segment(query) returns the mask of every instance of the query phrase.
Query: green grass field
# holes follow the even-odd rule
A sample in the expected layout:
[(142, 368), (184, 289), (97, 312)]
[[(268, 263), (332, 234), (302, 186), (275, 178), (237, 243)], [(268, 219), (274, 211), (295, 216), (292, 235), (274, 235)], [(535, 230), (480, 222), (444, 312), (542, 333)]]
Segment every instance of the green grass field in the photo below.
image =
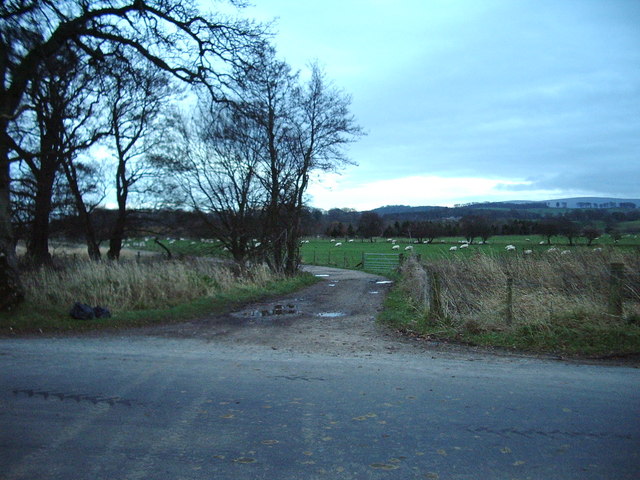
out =
[[(539, 236), (492, 236), (486, 244), (475, 243), (462, 248), (462, 238), (446, 238), (438, 239), (431, 244), (418, 244), (407, 238), (396, 238), (397, 249), (393, 249), (394, 244), (382, 238), (376, 238), (374, 242), (358, 239), (351, 241), (343, 239), (313, 238), (305, 239), (301, 246), (302, 263), (308, 264), (334, 266), (342, 268), (361, 268), (364, 253), (408, 254), (419, 255), (423, 260), (451, 258), (456, 255), (465, 257), (480, 253), (492, 255), (514, 254), (521, 255), (527, 250), (531, 250), (531, 255), (542, 254), (551, 248), (581, 251), (598, 248), (619, 248), (625, 250), (640, 248), (640, 236), (626, 235), (616, 244), (610, 236), (604, 235), (587, 247), (585, 239), (579, 239), (574, 246), (569, 246), (566, 237), (552, 237), (551, 245), (546, 245), (546, 240)], [(507, 244), (516, 247), (515, 251), (506, 251)], [(450, 250), (456, 246), (456, 251)]]
[[(397, 238), (395, 244), (384, 238), (374, 238), (374, 242), (358, 239), (335, 239), (306, 237), (301, 244), (300, 251), (302, 264), (331, 266), (350, 269), (362, 269), (364, 253), (418, 255), (424, 260), (472, 256), (479, 253), (491, 255), (523, 255), (525, 251), (530, 250), (532, 255), (542, 254), (550, 249), (583, 251), (587, 249), (606, 248), (616, 248), (626, 251), (640, 248), (640, 235), (624, 235), (617, 243), (608, 235), (604, 235), (588, 246), (585, 239), (581, 238), (574, 240), (574, 245), (570, 246), (566, 237), (552, 237), (551, 245), (547, 245), (545, 238), (538, 236), (492, 236), (485, 245), (477, 242), (463, 248), (463, 237), (449, 237), (436, 239), (432, 244), (417, 243), (409, 238)], [(207, 256), (228, 257), (227, 253), (223, 251), (218, 241), (205, 239), (179, 239), (163, 238), (159, 240), (171, 251), (173, 256)], [(126, 240), (124, 247), (132, 251), (150, 251), (164, 254), (164, 251), (151, 237)], [(506, 251), (506, 245), (512, 245), (516, 247), (515, 251)]]

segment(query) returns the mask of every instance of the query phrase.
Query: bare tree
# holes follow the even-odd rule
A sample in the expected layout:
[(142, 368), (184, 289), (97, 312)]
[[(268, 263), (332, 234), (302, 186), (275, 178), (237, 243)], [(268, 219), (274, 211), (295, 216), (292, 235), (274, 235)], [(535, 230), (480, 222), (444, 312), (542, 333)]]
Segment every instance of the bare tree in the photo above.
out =
[(258, 154), (260, 160), (255, 173), (265, 194), (262, 243), (269, 246), (265, 259), (274, 271), (280, 272), (285, 271), (287, 236), (290, 231), (285, 197), (290, 193), (292, 184), (295, 180), (290, 146), (295, 116), (293, 98), (297, 82), (297, 74), (293, 73), (289, 65), (277, 59), (274, 48), (267, 46), (255, 52), (254, 58), (248, 65), (236, 70), (233, 80), (235, 96), (230, 103), (252, 126), (245, 140)]
[(460, 227), (460, 233), (465, 236), (469, 243), (473, 244), (475, 238), (480, 237), (485, 242), (492, 236), (492, 228), (488, 219), (484, 216), (472, 215), (467, 215), (461, 219), (459, 223)]
[(288, 224), (286, 271), (292, 273), (298, 269), (298, 249), (301, 232), (300, 227), (305, 201), (305, 194), (313, 171), (336, 171), (340, 168), (353, 162), (349, 160), (344, 151), (345, 147), (363, 133), (349, 110), (351, 98), (329, 83), (318, 65), (312, 63), (310, 80), (305, 85), (295, 90), (291, 107), (293, 116), (291, 139), (289, 143), (291, 159), (292, 181), (285, 197)]
[(258, 238), (262, 238), (261, 229), (262, 211), (266, 196), (260, 187), (256, 174), (260, 160), (260, 153), (250, 139), (255, 126), (235, 110), (218, 106), (209, 107), (208, 111), (200, 110), (192, 120), (178, 117), (173, 118), (173, 135), (167, 138), (174, 148), (167, 145), (162, 147), (162, 154), (155, 156), (155, 164), (172, 174), (165, 176), (163, 186), (174, 207), (186, 207), (198, 213), (208, 226), (212, 236), (220, 241), (223, 248), (229, 251), (235, 260), (241, 264), (265, 250)]
[(131, 50), (159, 68), (188, 83), (203, 83), (214, 97), (220, 97), (221, 88), (226, 82), (226, 65), (241, 62), (241, 53), (262, 37), (263, 32), (250, 23), (221, 18), (216, 19), (203, 16), (197, 10), (194, 2), (182, 0), (71, 0), (64, 2), (53, 0), (16, 0), (0, 3), (0, 309), (8, 308), (20, 301), (24, 296), (17, 267), (11, 226), (10, 205), (10, 174), (11, 152), (16, 150), (16, 139), (10, 135), (10, 122), (18, 121), (24, 110), (24, 96), (30, 84), (38, 78), (40, 65), (60, 51), (72, 45), (81, 53), (80, 66), (102, 62), (120, 48)]
[(382, 233), (384, 223), (381, 217), (376, 212), (370, 211), (362, 213), (358, 223), (358, 233), (363, 238), (369, 238), (372, 243), (374, 238)]
[(87, 149), (107, 133), (94, 120), (94, 108), (98, 101), (95, 81), (91, 71), (78, 72), (78, 55), (71, 49), (65, 49), (42, 64), (38, 78), (32, 82), (25, 96), (25, 111), (19, 121), (11, 123), (11, 132), (17, 140), (13, 150), (28, 169), (28, 173), (23, 170), (23, 180), (32, 179), (23, 183), (22, 195), (26, 194), (29, 184), (32, 207), (27, 244), (27, 254), (34, 263), (39, 264), (51, 262), (48, 249), (49, 237), (49, 220), (54, 206), (53, 201), (54, 186), (63, 170), (63, 163), (74, 157), (77, 152)]
[(316, 64), (311, 67), (310, 81), (301, 87), (298, 76), (285, 62), (278, 60), (274, 48), (263, 48), (247, 68), (236, 72), (235, 89), (237, 96), (232, 103), (239, 112), (255, 124), (255, 136), (247, 139), (260, 151), (261, 163), (256, 173), (267, 195), (264, 223), (264, 241), (269, 243), (269, 255), (267, 259), (273, 269), (291, 274), (296, 272), (298, 267), (298, 250), (305, 196), (312, 171), (334, 171), (349, 162), (342, 149), (362, 132), (349, 112), (350, 98), (327, 83), (322, 72)]
[(159, 141), (159, 135), (153, 135), (153, 128), (158, 126), (157, 122), (160, 112), (172, 93), (170, 80), (163, 71), (147, 64), (128, 60), (124, 66), (114, 65), (113, 71), (106, 83), (109, 88), (107, 90), (110, 126), (112, 134), (112, 145), (116, 160), (115, 189), (117, 205), (117, 215), (111, 232), (108, 255), (110, 259), (119, 259), (127, 223), (128, 209), (128, 201), (140, 181), (151, 175), (151, 170), (145, 159), (154, 147), (154, 142)]

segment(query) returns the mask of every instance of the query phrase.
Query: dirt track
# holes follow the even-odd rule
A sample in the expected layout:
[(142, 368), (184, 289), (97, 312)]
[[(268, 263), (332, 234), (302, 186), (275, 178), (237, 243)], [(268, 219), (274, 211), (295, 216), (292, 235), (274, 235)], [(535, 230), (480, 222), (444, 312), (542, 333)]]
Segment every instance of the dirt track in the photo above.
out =
[(322, 281), (295, 294), (266, 303), (251, 304), (237, 312), (200, 319), (195, 321), (136, 330), (141, 334), (155, 336), (196, 338), (226, 344), (267, 346), (274, 349), (308, 353), (326, 353), (334, 355), (369, 355), (396, 351), (402, 348), (414, 349), (418, 347), (414, 342), (403, 341), (402, 337), (389, 329), (377, 324), (375, 320), (391, 283), (383, 277), (362, 272), (323, 267), (307, 266), (306, 270), (319, 277)]

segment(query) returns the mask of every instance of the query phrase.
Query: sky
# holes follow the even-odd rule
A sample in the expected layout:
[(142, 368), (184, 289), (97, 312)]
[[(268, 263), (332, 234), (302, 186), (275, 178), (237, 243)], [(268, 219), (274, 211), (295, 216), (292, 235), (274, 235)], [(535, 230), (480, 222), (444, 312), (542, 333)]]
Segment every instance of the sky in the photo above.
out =
[(323, 66), (328, 78), (352, 98), (352, 114), (367, 134), (349, 147), (348, 156), (357, 164), (334, 174), (317, 175), (308, 190), (311, 205), (322, 209), (345, 208), (367, 210), (386, 205), (451, 205), (471, 202), (545, 199), (588, 196), (640, 198), (640, 0), (252, 0), (253, 6), (243, 9), (242, 15), (261, 21), (274, 20), (274, 41), (280, 56), (294, 68), (303, 70), (313, 60)]

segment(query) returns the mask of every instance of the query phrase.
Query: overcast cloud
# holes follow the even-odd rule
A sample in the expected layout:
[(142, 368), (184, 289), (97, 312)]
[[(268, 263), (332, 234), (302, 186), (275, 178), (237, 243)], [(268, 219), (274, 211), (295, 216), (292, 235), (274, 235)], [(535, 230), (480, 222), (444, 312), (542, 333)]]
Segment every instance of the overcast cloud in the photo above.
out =
[(325, 68), (329, 78), (353, 97), (352, 112), (368, 134), (349, 149), (350, 156), (359, 166), (346, 168), (340, 176), (326, 175), (310, 187), (311, 204), (320, 208), (349, 207), (362, 210), (389, 204), (444, 205), (474, 201), (541, 199), (576, 196), (640, 197), (640, 1), (634, 0), (498, 0), (494, 1), (416, 0), (258, 0), (242, 14), (264, 21), (277, 17), (275, 42), (282, 57), (298, 69), (316, 58)]

